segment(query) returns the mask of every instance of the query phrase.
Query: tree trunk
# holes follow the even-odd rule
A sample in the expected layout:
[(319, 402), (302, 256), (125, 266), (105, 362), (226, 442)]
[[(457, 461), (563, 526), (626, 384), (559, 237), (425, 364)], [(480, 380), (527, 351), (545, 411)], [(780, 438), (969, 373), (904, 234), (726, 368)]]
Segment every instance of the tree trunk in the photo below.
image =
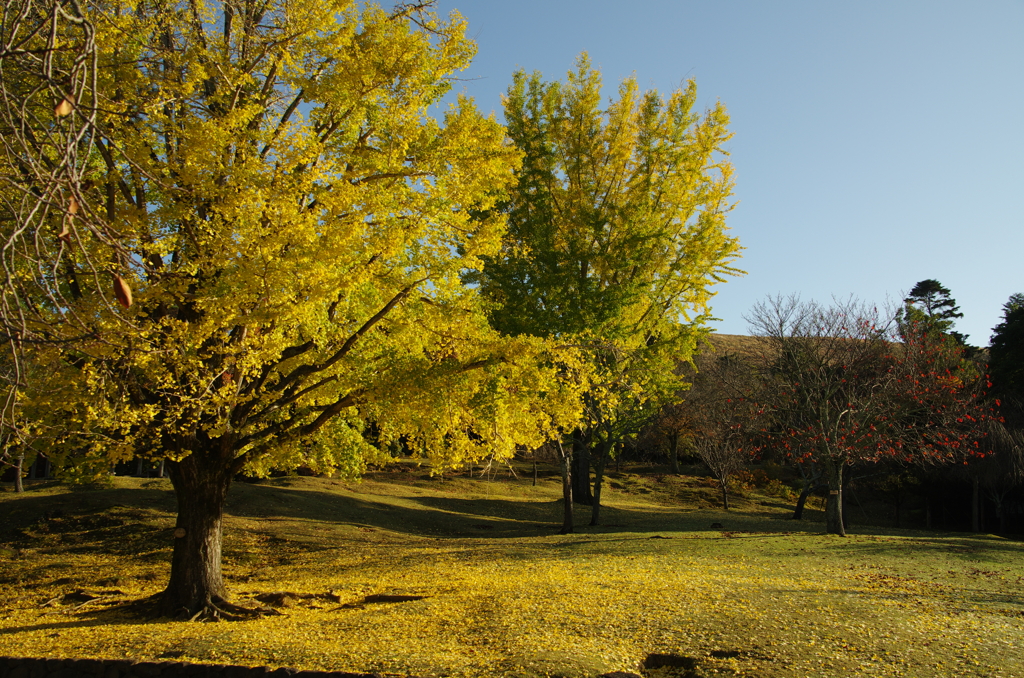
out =
[(807, 499), (811, 493), (818, 485), (821, 475), (820, 471), (813, 474), (808, 474), (801, 463), (797, 465), (804, 482), (804, 487), (798, 499), (792, 520), (801, 520)]
[(561, 534), (574, 533), (573, 496), (572, 470), (571, 455), (562, 450), (560, 444), (561, 458), (561, 470), (563, 494), (563, 525), (560, 531)]
[(980, 483), (978, 478), (974, 477), (972, 480), (972, 531), (976, 533), (981, 533), (980, 505)]
[(848, 497), (852, 494), (848, 487), (852, 476), (851, 472), (844, 474), (841, 483), (841, 491), (840, 495), (841, 505), (841, 515), (843, 527), (843, 536), (850, 525), (849, 519), (851, 512), (847, 504)]
[(680, 470), (678, 456), (679, 434), (670, 435), (669, 444), (670, 442), (669, 452), (669, 456), (671, 473), (675, 475), (680, 475)]
[(571, 477), (573, 496), (573, 502), (591, 506), (593, 502), (590, 485), (590, 442), (589, 435), (581, 430), (577, 430), (573, 438), (573, 447)]
[(997, 517), (997, 529), (999, 534), (1006, 534), (1006, 524), (1004, 502), (1005, 495), (996, 491), (990, 491), (989, 495), (994, 504), (996, 519)]
[(216, 453), (194, 452), (178, 462), (170, 461), (167, 466), (178, 502), (170, 580), (162, 595), (160, 607), (163, 614), (171, 617), (192, 619), (197, 617), (214, 618), (232, 616), (226, 601), (226, 593), (221, 570), (222, 522), (224, 505), (232, 477), (230, 464), (223, 462)]
[(14, 488), (16, 493), (20, 493), (24, 492), (23, 479), (24, 453), (18, 455), (17, 460), (13, 467), (14, 473)]
[(809, 479), (805, 480), (804, 487), (798, 499), (792, 519), (801, 521), (806, 502), (813, 488), (813, 486)]
[(723, 476), (720, 480), (720, 485), (722, 492), (724, 510), (729, 510), (728, 487), (728, 476)]
[(595, 526), (599, 525), (599, 515), (601, 506), (600, 501), (601, 493), (603, 482), (603, 475), (609, 456), (611, 445), (606, 442), (601, 442), (598, 447), (598, 452), (594, 461), (594, 466), (595, 474), (592, 507), (592, 513), (590, 525)]
[(897, 485), (895, 492), (894, 504), (895, 512), (895, 524), (896, 528), (901, 528), (901, 515), (902, 493), (900, 485)]
[(829, 493), (826, 503), (826, 529), (827, 533), (846, 536), (843, 520), (842, 492), (843, 470), (843, 464), (827, 458), (825, 464), (828, 480)]

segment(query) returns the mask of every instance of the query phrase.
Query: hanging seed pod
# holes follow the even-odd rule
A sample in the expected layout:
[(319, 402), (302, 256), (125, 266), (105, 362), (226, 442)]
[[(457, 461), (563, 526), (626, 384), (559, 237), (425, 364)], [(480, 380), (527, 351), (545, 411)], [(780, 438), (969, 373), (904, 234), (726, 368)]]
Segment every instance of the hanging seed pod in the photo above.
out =
[(114, 279), (114, 293), (117, 300), (125, 309), (130, 308), (133, 302), (132, 296), (132, 292), (130, 288), (121, 276), (115, 274)]
[(72, 195), (68, 208), (68, 214), (72, 215), (76, 215), (78, 213), (80, 206), (76, 198)]
[(64, 117), (68, 115), (72, 112), (74, 104), (74, 98), (70, 95), (66, 95), (63, 99), (56, 107), (54, 112), (57, 117)]

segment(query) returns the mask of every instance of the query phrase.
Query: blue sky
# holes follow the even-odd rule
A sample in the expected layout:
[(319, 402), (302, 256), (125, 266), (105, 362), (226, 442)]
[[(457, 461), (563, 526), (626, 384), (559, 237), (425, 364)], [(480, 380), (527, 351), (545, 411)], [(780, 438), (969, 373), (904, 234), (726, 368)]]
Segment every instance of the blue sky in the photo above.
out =
[(563, 79), (578, 53), (587, 51), (604, 76), (609, 97), (621, 79), (635, 73), (640, 85), (666, 92), (695, 77), (702, 109), (722, 100), (729, 111), (735, 136), (728, 146), (738, 179), (729, 225), (746, 249), (739, 265), (749, 274), (718, 286), (713, 305), (718, 332), (747, 334), (746, 312), (768, 293), (796, 294), (821, 301), (852, 295), (877, 303), (898, 299), (920, 279), (935, 278), (950, 288), (966, 317), (956, 324), (973, 345), (985, 345), (1009, 295), (1024, 291), (1024, 8), (1024, 0), (928, 1), (652, 0), (438, 0), (440, 14), (459, 10), (480, 50), (462, 85), (484, 111), (501, 114), (500, 98), (517, 68), (541, 71), (547, 79)]

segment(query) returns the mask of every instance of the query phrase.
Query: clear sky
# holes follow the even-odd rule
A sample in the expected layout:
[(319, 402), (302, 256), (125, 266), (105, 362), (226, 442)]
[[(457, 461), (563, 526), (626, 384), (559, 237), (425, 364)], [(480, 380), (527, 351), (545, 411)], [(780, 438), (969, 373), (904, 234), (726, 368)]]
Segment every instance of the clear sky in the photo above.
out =
[(949, 288), (966, 316), (955, 326), (972, 344), (985, 346), (1009, 296), (1024, 287), (1024, 0), (862, 0), (854, 2), (807, 0), (438, 0), (441, 15), (457, 9), (466, 19), (480, 50), (462, 85), (483, 111), (501, 113), (500, 97), (517, 68), (541, 71), (547, 79), (563, 79), (578, 53), (587, 51), (604, 76), (608, 96), (621, 79), (635, 73), (640, 85), (666, 92), (695, 77), (702, 109), (720, 99), (729, 110), (735, 135), (728, 147), (738, 180), (729, 225), (746, 249), (739, 265), (749, 274), (718, 286), (713, 308), (720, 333), (747, 334), (745, 313), (768, 293), (796, 294), (821, 301), (852, 295), (873, 303), (899, 299), (920, 279), (935, 278)]

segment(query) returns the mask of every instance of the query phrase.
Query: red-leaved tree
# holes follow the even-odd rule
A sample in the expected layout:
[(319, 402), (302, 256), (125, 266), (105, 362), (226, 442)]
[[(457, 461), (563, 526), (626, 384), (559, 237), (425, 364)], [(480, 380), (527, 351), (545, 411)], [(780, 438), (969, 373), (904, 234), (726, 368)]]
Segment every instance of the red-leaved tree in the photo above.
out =
[(980, 397), (981, 373), (964, 355), (962, 347), (951, 338), (923, 325), (895, 322), (895, 315), (852, 299), (825, 306), (792, 298), (775, 297), (759, 303), (748, 317), (754, 335), (760, 338), (757, 361), (758, 387), (750, 393), (758, 418), (752, 423), (762, 444), (780, 448), (788, 454), (815, 461), (823, 467), (829, 486), (826, 514), (827, 532), (845, 536), (842, 512), (843, 469), (850, 464), (891, 458), (907, 463), (948, 463), (982, 455), (983, 424), (993, 416)]

